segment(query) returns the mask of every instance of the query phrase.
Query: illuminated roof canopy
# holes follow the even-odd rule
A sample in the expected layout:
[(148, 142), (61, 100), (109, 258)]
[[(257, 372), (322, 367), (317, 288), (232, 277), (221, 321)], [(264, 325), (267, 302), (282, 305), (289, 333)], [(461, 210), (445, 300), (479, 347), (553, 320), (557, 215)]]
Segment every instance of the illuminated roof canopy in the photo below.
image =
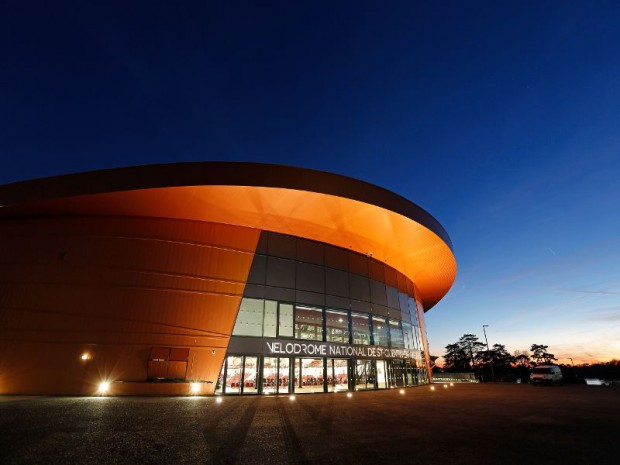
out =
[(456, 274), (456, 264), (449, 236), (437, 220), (420, 207), (400, 196), (377, 186), (340, 175), (301, 168), (265, 164), (220, 162), (199, 162), (119, 168), (26, 181), (0, 186), (0, 219), (46, 216), (123, 216), (183, 219), (224, 223), (283, 233), (331, 244), (371, 256), (392, 266), (414, 281), (426, 311), (436, 304), (450, 289)]

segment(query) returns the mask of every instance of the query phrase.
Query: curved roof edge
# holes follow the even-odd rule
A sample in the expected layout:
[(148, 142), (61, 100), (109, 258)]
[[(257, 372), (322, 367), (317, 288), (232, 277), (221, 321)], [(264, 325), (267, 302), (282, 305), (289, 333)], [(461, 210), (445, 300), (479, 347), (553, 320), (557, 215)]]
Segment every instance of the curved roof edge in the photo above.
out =
[(214, 185), (269, 187), (295, 189), (343, 197), (373, 205), (395, 212), (417, 222), (434, 233), (453, 251), (451, 239), (439, 221), (424, 209), (403, 197), (379, 186), (342, 175), (312, 169), (272, 164), (241, 162), (185, 162), (179, 163), (145, 165), (107, 169), (21, 181), (0, 186), (0, 205), (5, 206), (50, 199), (112, 192), (167, 187)]

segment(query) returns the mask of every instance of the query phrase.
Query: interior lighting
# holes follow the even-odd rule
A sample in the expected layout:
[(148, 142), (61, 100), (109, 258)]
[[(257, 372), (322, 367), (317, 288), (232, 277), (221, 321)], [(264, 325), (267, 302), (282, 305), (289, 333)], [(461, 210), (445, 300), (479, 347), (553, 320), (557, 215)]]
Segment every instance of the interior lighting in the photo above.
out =
[(105, 394), (109, 391), (110, 385), (111, 384), (107, 381), (104, 381), (99, 384), (99, 388), (98, 390), (101, 394)]
[(200, 383), (194, 382), (192, 383), (190, 383), (190, 390), (192, 394), (198, 394), (200, 391), (200, 387), (201, 389)]
[(405, 394), (405, 390), (404, 389), (400, 389), (400, 394)]
[(291, 395), (290, 397), (289, 395), (289, 400), (292, 401), (296, 400), (295, 399), (295, 395)]
[(347, 392), (347, 397), (351, 398), (353, 395), (350, 391), (348, 394)]
[(223, 400), (222, 397), (217, 397), (216, 399), (216, 403), (222, 403)]
[(435, 390), (435, 386), (430, 386), (430, 390), (433, 391)]

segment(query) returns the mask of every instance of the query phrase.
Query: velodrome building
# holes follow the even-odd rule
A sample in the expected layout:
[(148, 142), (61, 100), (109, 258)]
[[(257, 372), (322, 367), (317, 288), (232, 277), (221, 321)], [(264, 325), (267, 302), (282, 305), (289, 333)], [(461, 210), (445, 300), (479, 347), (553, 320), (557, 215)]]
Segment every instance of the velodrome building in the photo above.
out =
[(0, 394), (28, 394), (109, 395), (270, 394), (347, 391), (412, 386), (431, 382), (424, 316), (449, 290), (455, 278), (456, 264), (449, 236), (437, 220), (419, 206), (383, 188), (340, 175), (292, 167), (251, 163), (203, 162), (121, 168), (32, 180), (0, 186)]

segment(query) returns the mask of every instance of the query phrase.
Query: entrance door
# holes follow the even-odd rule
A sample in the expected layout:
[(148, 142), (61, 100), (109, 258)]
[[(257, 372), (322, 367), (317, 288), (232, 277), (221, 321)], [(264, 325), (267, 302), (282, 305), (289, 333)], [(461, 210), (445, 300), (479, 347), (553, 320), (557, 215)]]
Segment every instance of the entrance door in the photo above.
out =
[(387, 389), (387, 379), (386, 362), (383, 360), (377, 360), (376, 363), (377, 387), (380, 389)]
[(355, 389), (375, 389), (375, 368), (372, 360), (356, 360), (355, 383)]
[(277, 391), (277, 367), (278, 359), (275, 357), (264, 357), (263, 361), (262, 382), (262, 394), (275, 394)]
[(323, 362), (323, 358), (295, 358), (294, 374), (295, 392), (298, 393), (324, 392)]
[(348, 390), (348, 359), (327, 359), (327, 376), (328, 392), (335, 392)]
[(396, 359), (388, 362), (389, 372), (389, 385), (395, 387), (402, 387), (406, 385), (406, 379), (405, 381), (406, 372), (405, 361), (403, 360)]

